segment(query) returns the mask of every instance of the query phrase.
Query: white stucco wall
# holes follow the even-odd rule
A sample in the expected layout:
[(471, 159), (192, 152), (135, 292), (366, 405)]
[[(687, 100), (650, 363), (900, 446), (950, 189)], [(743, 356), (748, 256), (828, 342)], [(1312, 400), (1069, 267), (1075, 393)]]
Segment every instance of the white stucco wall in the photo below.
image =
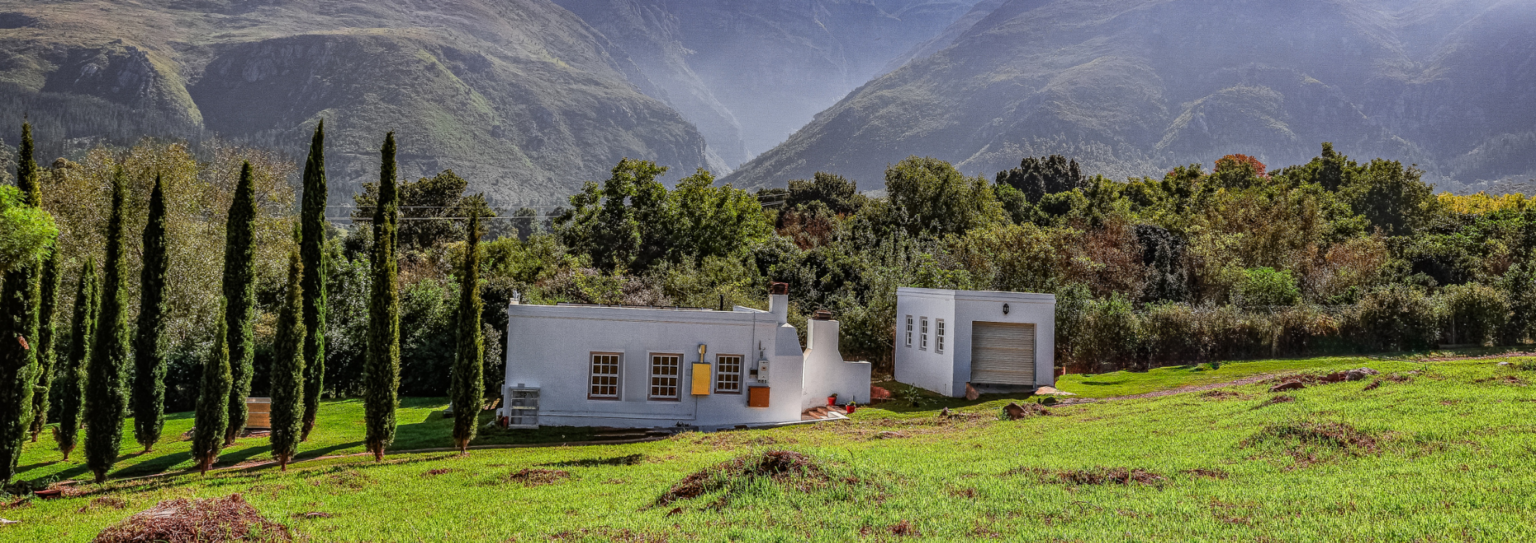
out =
[[(971, 372), (971, 336), (974, 322), (1035, 324), (1035, 387), (1054, 385), (1054, 355), (1055, 297), (1049, 294), (904, 288), (898, 291), (897, 314), (896, 380), (953, 397), (963, 397)], [(928, 315), (930, 323), (930, 343), (927, 351), (920, 350), (917, 337), (919, 325), (915, 325), (913, 345), (909, 348), (904, 344), (905, 318), (909, 313), (917, 318)], [(943, 354), (934, 353), (933, 334), (934, 321), (938, 318), (946, 319), (948, 343)], [(1008, 303), (1009, 311), (1005, 315), (1001, 307)]]
[[(964, 396), (964, 380), (960, 381), (958, 394), (955, 389), (954, 368), (955, 339), (954, 322), (954, 292), (940, 290), (899, 288), (898, 292), (895, 345), (895, 380), (949, 396)], [(948, 327), (945, 350), (941, 353), (936, 351), (936, 319), (944, 319)], [(926, 349), (921, 346), (921, 320), (925, 316), (929, 322), (929, 344)], [(906, 318), (910, 315), (913, 320), (911, 346), (906, 344)]]
[[(783, 321), (782, 312), (683, 310), (579, 306), (510, 305), (508, 310), (506, 387), (526, 386), (540, 388), (540, 426), (672, 427), (680, 423), (704, 428), (799, 421), (801, 409), (803, 358), (795, 329)], [(707, 345), (705, 360), (713, 365), (721, 354), (744, 356), (742, 394), (690, 395), (692, 364), (699, 362), (699, 344)], [(654, 353), (681, 354), (683, 366), (679, 401), (648, 400), (650, 355)], [(621, 353), (619, 400), (588, 399), (591, 353)], [(747, 386), (770, 386), (769, 408), (747, 408)], [(748, 374), (761, 356), (769, 360), (769, 382), (757, 383)], [(788, 300), (775, 299), (776, 304), (785, 304)]]
[(807, 346), (805, 353), (803, 388), (801, 402), (802, 410), (825, 405), (827, 397), (834, 394), (839, 396), (839, 402), (845, 403), (851, 401), (861, 404), (868, 404), (872, 366), (869, 362), (845, 361), (840, 353), (839, 338), (840, 325), (838, 321), (810, 319), (808, 323)]

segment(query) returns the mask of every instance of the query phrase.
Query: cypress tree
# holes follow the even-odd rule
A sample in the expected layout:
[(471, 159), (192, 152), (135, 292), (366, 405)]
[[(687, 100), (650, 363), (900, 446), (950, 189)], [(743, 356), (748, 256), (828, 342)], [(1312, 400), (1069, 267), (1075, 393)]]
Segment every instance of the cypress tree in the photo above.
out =
[[(228, 423), (229, 411), (227, 407), (228, 399), (233, 380), (229, 356), (227, 322), (225, 318), (218, 318), (216, 324), (214, 342), (202, 369), (202, 375), (194, 417), (194, 428), (191, 452), (194, 461), (201, 473), (205, 473), (215, 462), (224, 445), (225, 428)], [(227, 305), (227, 301), (220, 298), (221, 316)]]
[(37, 348), (38, 376), (34, 390), (33, 403), (33, 418), (31, 428), (31, 440), (35, 443), (46, 425), (50, 402), (50, 395), (56, 362), (56, 335), (55, 316), (57, 307), (60, 278), (58, 271), (58, 252), (54, 251), (44, 263), (40, 293), (38, 343)]
[[(20, 456), (23, 443), (32, 424), (33, 390), (37, 377), (36, 348), (39, 315), (41, 261), (19, 263), (4, 275), (0, 295), (0, 484), (9, 484)], [(29, 124), (24, 124), (18, 160), (17, 187), (22, 195), (22, 206), (41, 207), (41, 193), (37, 166), (33, 158), (33, 143)]]
[(303, 357), (306, 332), (302, 319), (303, 307), (303, 266), (296, 248), (290, 255), (287, 296), (280, 311), (275, 340), (275, 356), (271, 369), (271, 445), (273, 454), (283, 471), (296, 452), (304, 410), (305, 362)]
[(307, 334), (303, 351), (305, 378), (301, 441), (306, 441), (315, 424), (324, 383), (325, 361), (325, 331), (327, 315), (327, 294), (326, 289), (328, 258), (326, 250), (325, 211), (327, 200), (324, 154), (324, 124), (321, 120), (315, 132), (303, 177), (303, 186), (301, 255), (303, 262), (303, 321)]
[(470, 215), (463, 265), (461, 270), (460, 299), (456, 324), (457, 340), (457, 357), (452, 376), (452, 407), (454, 418), (453, 437), (462, 454), (467, 454), (468, 443), (476, 436), (477, 418), (482, 405), (483, 391), (483, 365), (484, 351), (481, 324), (483, 304), (478, 288), (481, 256), (479, 251), (480, 225), (479, 213), (475, 212)]
[(65, 461), (77, 444), (78, 431), (82, 423), (81, 419), (84, 401), (84, 389), (87, 378), (85, 366), (90, 357), (99, 306), (98, 278), (93, 260), (88, 260), (82, 267), (72, 317), (70, 350), (59, 372), (61, 381), (60, 419), (55, 438)]
[(97, 482), (104, 482), (108, 472), (115, 464), (118, 455), (128, 397), (125, 381), (130, 342), (128, 331), (125, 282), (126, 262), (124, 251), (124, 202), (126, 195), (126, 181), (122, 169), (118, 168), (113, 177), (112, 207), (108, 223), (105, 268), (98, 321), (87, 369), (88, 378), (85, 386), (86, 410), (86, 426), (85, 447), (87, 465), (94, 474)]
[(144, 452), (150, 452), (160, 437), (162, 431), (165, 390), (164, 381), (166, 369), (165, 359), (161, 346), (166, 318), (165, 280), (169, 264), (165, 224), (166, 214), (162, 178), (157, 175), (149, 206), (148, 222), (143, 233), (143, 267), (141, 273), (141, 302), (134, 345), (135, 371), (132, 402), (135, 421), (135, 436), (138, 443), (144, 447)]
[(255, 313), (254, 248), (256, 209), (252, 167), (245, 161), (228, 216), (223, 274), (223, 294), (227, 304), (224, 314), (228, 336), (226, 340), (230, 356), (229, 361), (233, 379), (227, 402), (229, 413), (224, 438), (224, 446), (232, 445), (237, 437), (243, 432), (247, 418), (246, 401), (251, 389), (254, 354), (254, 333), (253, 326)]
[(395, 141), (392, 131), (387, 136), (381, 152), (382, 160), (379, 194), (373, 217), (374, 244), (371, 255), (371, 284), (367, 350), (365, 361), (365, 389), (364, 396), (366, 427), (365, 446), (378, 460), (382, 460), (386, 448), (392, 443), (396, 427), (395, 409), (399, 377), (399, 312), (396, 248), (397, 239), (396, 220), (398, 197), (396, 180)]

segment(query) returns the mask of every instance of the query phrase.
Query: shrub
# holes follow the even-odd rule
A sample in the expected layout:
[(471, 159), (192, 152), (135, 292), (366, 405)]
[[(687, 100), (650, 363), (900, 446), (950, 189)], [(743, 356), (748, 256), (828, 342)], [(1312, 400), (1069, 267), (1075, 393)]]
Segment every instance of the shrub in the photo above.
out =
[(1288, 271), (1263, 267), (1245, 270), (1242, 278), (1234, 289), (1234, 301), (1240, 305), (1247, 306), (1293, 306), (1301, 300), (1301, 294), (1295, 277)]
[(1509, 269), (1499, 282), (1499, 286), (1505, 298), (1510, 312), (1500, 336), (1500, 343), (1507, 345), (1519, 344), (1528, 339), (1536, 338), (1536, 257), (1521, 263), (1516, 263)]
[(1448, 343), (1486, 345), (1494, 343), (1500, 331), (1504, 328), (1509, 316), (1509, 303), (1504, 294), (1496, 289), (1482, 284), (1469, 283), (1446, 287), (1440, 298), (1441, 328)]
[(1136, 365), (1140, 348), (1140, 320), (1127, 299), (1118, 292), (1109, 298), (1090, 301), (1084, 306), (1083, 331), (1077, 338), (1080, 342), (1076, 347), (1086, 361), (1100, 366), (1125, 367)]
[(1437, 319), (1430, 299), (1417, 289), (1400, 284), (1374, 290), (1363, 297), (1349, 318), (1352, 335), (1362, 344), (1376, 350), (1404, 350), (1430, 347), (1438, 336)]

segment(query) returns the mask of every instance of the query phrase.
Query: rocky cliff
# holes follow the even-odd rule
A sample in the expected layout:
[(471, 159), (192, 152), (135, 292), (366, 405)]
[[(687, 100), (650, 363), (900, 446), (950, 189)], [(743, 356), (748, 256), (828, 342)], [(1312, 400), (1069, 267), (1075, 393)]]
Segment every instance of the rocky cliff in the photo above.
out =
[(377, 177), (377, 149), (386, 131), (397, 131), (403, 173), (417, 177), (451, 167), (478, 189), (505, 203), (559, 203), (585, 180), (602, 178), (621, 157), (643, 157), (685, 171), (709, 165), (705, 139), (694, 126), (665, 103), (646, 94), (655, 92), (623, 50), (570, 12), (546, 0), (448, 0), (424, 3), (401, 0), (140, 1), (136, 2), (81, 1), (48, 3), (7, 0), (0, 4), (0, 134), (11, 141), (24, 113), (36, 124), (45, 151), (62, 152), (95, 141), (129, 141), (140, 136), (223, 137), (290, 149), (300, 160), (311, 129), (322, 117), (328, 121), (330, 172), (336, 194), (350, 194), (357, 183)]

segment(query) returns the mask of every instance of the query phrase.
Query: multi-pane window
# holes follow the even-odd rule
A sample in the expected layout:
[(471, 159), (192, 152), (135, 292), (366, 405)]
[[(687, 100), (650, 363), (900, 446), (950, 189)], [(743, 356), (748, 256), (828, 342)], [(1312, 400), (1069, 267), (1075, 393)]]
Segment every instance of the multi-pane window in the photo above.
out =
[(942, 319), (936, 319), (935, 325), (936, 327), (936, 335), (935, 352), (940, 353), (944, 353), (945, 343), (945, 321)]
[(620, 355), (611, 353), (592, 353), (591, 358), (591, 367), (589, 383), (589, 399), (597, 399), (618, 400), (619, 394)]
[(679, 400), (680, 356), (675, 354), (653, 354), (651, 358), (649, 396), (649, 400)]
[(929, 323), (927, 317), (920, 317), (920, 344), (919, 349), (926, 350), (928, 346), (928, 341)]
[(910, 348), (912, 346), (913, 326), (913, 316), (907, 314), (905, 322), (905, 346)]
[(716, 363), (715, 387), (716, 393), (741, 394), (743, 356), (737, 355), (718, 355)]

